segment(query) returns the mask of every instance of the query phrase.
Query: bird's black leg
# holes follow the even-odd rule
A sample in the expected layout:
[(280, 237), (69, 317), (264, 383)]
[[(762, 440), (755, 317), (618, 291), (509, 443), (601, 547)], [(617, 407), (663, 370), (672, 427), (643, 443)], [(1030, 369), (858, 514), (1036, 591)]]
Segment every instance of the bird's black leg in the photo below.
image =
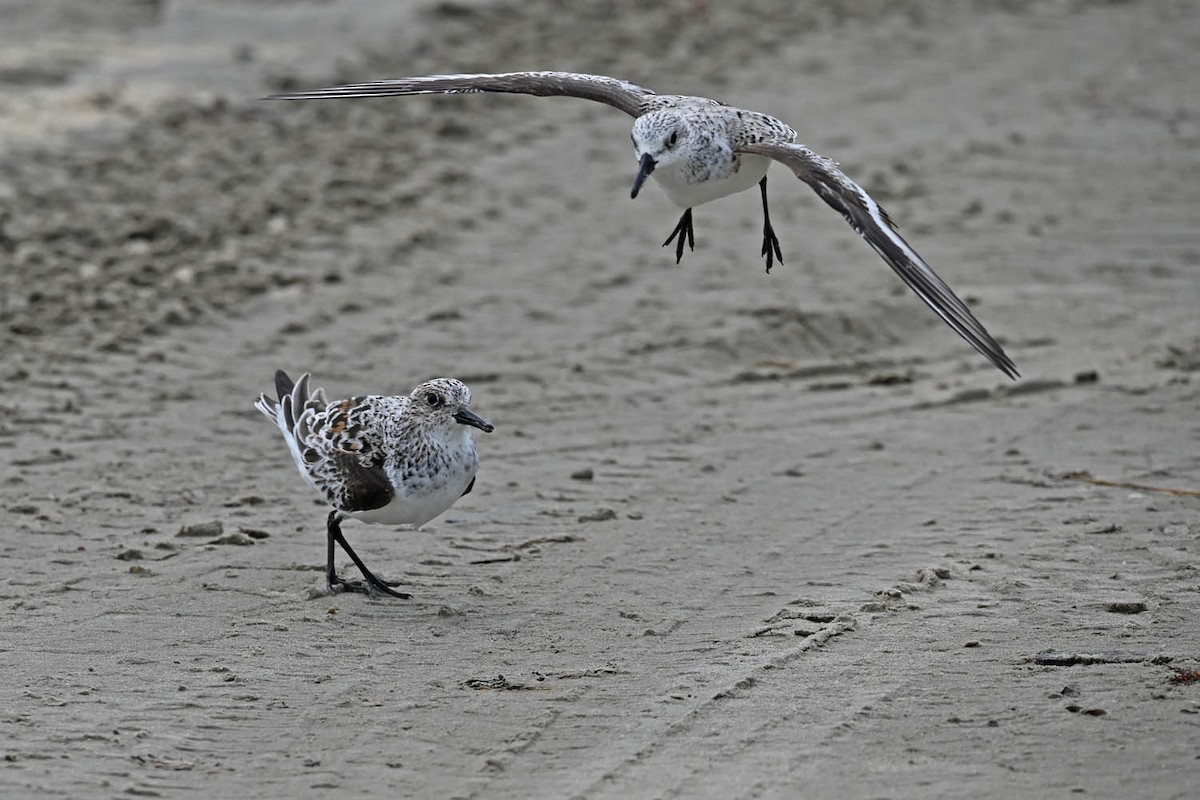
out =
[(694, 232), (692, 220), (692, 209), (688, 208), (684, 212), (672, 233), (663, 244), (664, 248), (679, 236), (676, 249), (677, 265), (681, 261), (686, 237), (687, 244), (690, 249), (694, 251)]
[(773, 256), (781, 265), (783, 261), (779, 242), (770, 221), (767, 194), (767, 179), (765, 175), (759, 184), (761, 192), (764, 216), (763, 244), (761, 254), (767, 259), (766, 272), (769, 273), (773, 265)]
[[(412, 598), (410, 594), (394, 591), (390, 587), (398, 584), (381, 580), (371, 572), (348, 544), (340, 529), (339, 511), (333, 510), (328, 517), (327, 526), (328, 539), (326, 576), (328, 591), (333, 592), (335, 586), (340, 586), (343, 591), (371, 594), (376, 591), (402, 599)], [(335, 542), (343, 548), (363, 574), (366, 582), (349, 581), (337, 576), (335, 566)]]

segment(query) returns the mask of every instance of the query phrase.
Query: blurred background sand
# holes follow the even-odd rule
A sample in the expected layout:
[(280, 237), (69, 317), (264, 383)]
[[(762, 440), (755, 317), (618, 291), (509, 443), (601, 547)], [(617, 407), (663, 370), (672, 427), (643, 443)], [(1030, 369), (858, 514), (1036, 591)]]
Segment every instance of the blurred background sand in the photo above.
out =
[[(1200, 306), (1200, 135), (1189, 78), (1200, 68), (1200, 22), (1188, 3), (987, 2), (699, 3), (463, 2), (0, 2), (0, 536), (3, 792), (6, 796), (298, 796), (331, 791), (448, 797), (899, 797), (1192, 797), (1200, 689), (1172, 679), (1197, 665)], [(424, 73), (547, 68), (609, 73), (667, 92), (702, 94), (781, 116), (884, 203), (902, 231), (1005, 345), (1024, 377), (1011, 384), (944, 326), (809, 189), (773, 169), (772, 210), (786, 263), (762, 273), (758, 198), (740, 194), (696, 209), (697, 247), (678, 268), (660, 244), (679, 214), (657, 190), (628, 199), (634, 164), (621, 114), (580, 100), (472, 96), (351, 103), (262, 103), (271, 90)], [(412, 602), (323, 594), (324, 510), (299, 481), (277, 436), (250, 406), (277, 368), (311, 372), (332, 395), (405, 391), (432, 374), (463, 378), (498, 431), (482, 439), (477, 489), (420, 533), (346, 525), (355, 549), (382, 575), (405, 580)]]

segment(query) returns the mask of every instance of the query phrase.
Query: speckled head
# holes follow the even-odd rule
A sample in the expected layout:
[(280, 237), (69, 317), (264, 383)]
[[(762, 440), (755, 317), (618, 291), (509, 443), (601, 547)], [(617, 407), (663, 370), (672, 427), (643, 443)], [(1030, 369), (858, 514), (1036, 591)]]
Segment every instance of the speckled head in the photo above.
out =
[(656, 169), (664, 166), (669, 167), (683, 156), (693, 132), (686, 116), (673, 109), (665, 109), (644, 114), (635, 120), (631, 136), (639, 164), (639, 169), (630, 196), (636, 198), (645, 180)]
[(412, 413), (427, 425), (449, 425), (451, 422), (475, 427), (485, 432), (491, 432), (495, 429), (492, 424), (475, 414), (470, 407), (471, 394), (467, 386), (460, 381), (449, 378), (437, 378), (421, 384), (410, 393)]

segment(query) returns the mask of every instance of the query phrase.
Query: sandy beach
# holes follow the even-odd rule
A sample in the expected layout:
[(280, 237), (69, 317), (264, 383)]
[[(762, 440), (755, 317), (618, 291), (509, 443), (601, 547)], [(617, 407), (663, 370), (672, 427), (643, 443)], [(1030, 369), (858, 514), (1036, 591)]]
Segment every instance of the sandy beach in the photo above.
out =
[[(0, 0), (0, 669), (0, 795), (7, 797), (306, 797), (332, 794), (424, 798), (1194, 798), (1200, 780), (1200, 385), (1200, 125), (1192, 77), (1200, 70), (1200, 17), (1188, 2), (636, 2), (134, 1)], [(700, 94), (779, 116), (885, 204), (901, 231), (1002, 343), (1023, 376), (1010, 382), (946, 327), (810, 189), (777, 166), (771, 172), (772, 215), (785, 262), (764, 274), (757, 191), (696, 207), (696, 248), (678, 265), (664, 240), (680, 213), (655, 186), (633, 199), (629, 118), (600, 104), (561, 98), (467, 96), (335, 102), (261, 102), (270, 92), (409, 75), (553, 68), (616, 75), (666, 93)], [(419, 532), (346, 522), (345, 534), (370, 566), (414, 596), (409, 600), (325, 593), (325, 505), (301, 483), (279, 436), (251, 405), (277, 369), (312, 374), (331, 396), (405, 392), (434, 375), (463, 379), (496, 432), (479, 438), (481, 469), (473, 492)]]

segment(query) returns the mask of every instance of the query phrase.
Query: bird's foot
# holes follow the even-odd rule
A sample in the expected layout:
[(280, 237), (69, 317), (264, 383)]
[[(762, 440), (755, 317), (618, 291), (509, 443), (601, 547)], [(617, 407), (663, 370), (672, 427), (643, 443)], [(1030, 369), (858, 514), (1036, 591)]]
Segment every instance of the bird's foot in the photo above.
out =
[(678, 237), (676, 249), (677, 265), (681, 261), (686, 240), (687, 246), (694, 252), (694, 231), (692, 221), (692, 212), (690, 208), (684, 212), (672, 233), (661, 246), (666, 247)]
[(360, 593), (372, 595), (377, 592), (401, 599), (411, 599), (411, 594), (395, 591), (391, 587), (400, 585), (400, 582), (386, 581), (378, 578), (372, 574), (368, 573), (365, 581), (350, 580), (344, 579), (336, 575), (327, 576), (327, 587), (330, 593), (334, 593), (338, 591), (350, 593)]
[[(334, 592), (336, 587), (341, 587), (341, 591), (362, 593), (372, 595), (377, 592), (401, 599), (411, 599), (410, 594), (395, 591), (389, 587), (400, 585), (395, 582), (384, 581), (373, 574), (349, 545), (340, 530), (341, 512), (335, 509), (330, 512), (327, 522), (327, 554), (326, 571), (327, 587), (330, 593)], [(339, 545), (349, 555), (364, 577), (365, 582), (346, 580), (339, 577), (336, 572), (335, 559), (335, 545)]]
[(769, 273), (776, 260), (782, 265), (783, 260), (779, 241), (771, 225), (768, 221), (764, 226), (762, 250), (761, 255), (766, 258), (766, 272)]

